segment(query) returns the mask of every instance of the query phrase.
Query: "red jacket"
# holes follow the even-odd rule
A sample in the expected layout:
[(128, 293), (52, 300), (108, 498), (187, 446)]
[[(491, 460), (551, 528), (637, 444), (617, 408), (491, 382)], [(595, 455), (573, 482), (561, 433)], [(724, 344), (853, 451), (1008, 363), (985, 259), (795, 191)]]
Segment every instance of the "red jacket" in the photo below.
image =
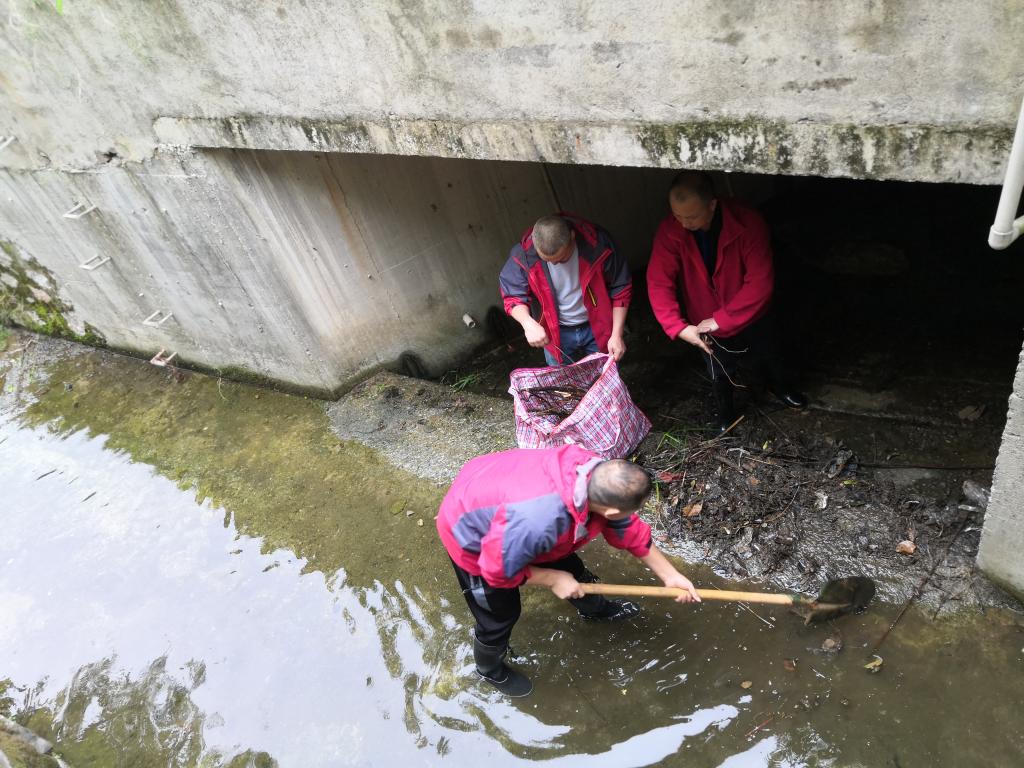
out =
[[(763, 316), (769, 308), (774, 284), (773, 262), (768, 229), (761, 215), (752, 209), (732, 201), (718, 200), (722, 210), (722, 227), (718, 242), (717, 259), (713, 277), (709, 279), (695, 236), (670, 215), (662, 221), (656, 233), (647, 275), (650, 304), (657, 319), (669, 337), (674, 338), (688, 325), (712, 316), (720, 328), (714, 335), (725, 338), (736, 334)], [(682, 295), (683, 308), (678, 300)]]
[(583, 547), (600, 532), (611, 545), (643, 558), (651, 549), (651, 528), (635, 514), (621, 521), (610, 521), (598, 514), (589, 514), (586, 487), (592, 469), (603, 459), (573, 444), (551, 449), (516, 449), (477, 457), (466, 463), (452, 484), (441, 505), (437, 521), (439, 535), (452, 560), (470, 574), (482, 576), (487, 583), (498, 588), (516, 588), (529, 578), (531, 564), (540, 565), (563, 558)]
[[(574, 229), (579, 256), (580, 284), (592, 331), (600, 352), (607, 353), (607, 343), (612, 333), (612, 307), (628, 307), (631, 296), (631, 276), (626, 262), (618, 252), (609, 234), (601, 228), (575, 215), (562, 212), (558, 214)], [(524, 233), (520, 243), (513, 247), (499, 277), (499, 284), (506, 312), (510, 313), (519, 304), (530, 305), (531, 295), (539, 304), (539, 321), (544, 328), (551, 343), (545, 348), (561, 362), (559, 323), (555, 296), (550, 284), (545, 262), (539, 257), (532, 243), (532, 227)]]

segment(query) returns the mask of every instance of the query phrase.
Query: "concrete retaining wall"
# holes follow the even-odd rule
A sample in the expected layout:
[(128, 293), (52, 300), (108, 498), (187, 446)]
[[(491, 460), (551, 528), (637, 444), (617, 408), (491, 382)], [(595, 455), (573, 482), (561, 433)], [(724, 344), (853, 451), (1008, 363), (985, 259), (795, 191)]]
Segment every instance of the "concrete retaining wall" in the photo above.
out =
[[(83, 334), (87, 323), (113, 347), (150, 355), (163, 348), (183, 362), (224, 371), (233, 376), (252, 375), (323, 393), (335, 391), (354, 377), (408, 351), (419, 354), (434, 375), (487, 338), (483, 320), (489, 307), (500, 304), (496, 277), (508, 249), (528, 224), (554, 207), (543, 169), (538, 165), (350, 155), (214, 151), (177, 157), (165, 154), (141, 165), (111, 166), (92, 173), (0, 172), (0, 238), (8, 244), (0, 272), (16, 257), (60, 303), (72, 331)], [(78, 203), (97, 208), (77, 219), (62, 216)], [(153, 312), (171, 313), (173, 317), (157, 325), (143, 323)], [(95, 257), (111, 259), (91, 272), (78, 266)], [(467, 312), (479, 321), (478, 328), (468, 329), (461, 318)]]
[(1024, 600), (1024, 486), (1024, 351), (1022, 351), (1009, 404), (1008, 416), (993, 478), (993, 483), (979, 550), (978, 563), (988, 576)]

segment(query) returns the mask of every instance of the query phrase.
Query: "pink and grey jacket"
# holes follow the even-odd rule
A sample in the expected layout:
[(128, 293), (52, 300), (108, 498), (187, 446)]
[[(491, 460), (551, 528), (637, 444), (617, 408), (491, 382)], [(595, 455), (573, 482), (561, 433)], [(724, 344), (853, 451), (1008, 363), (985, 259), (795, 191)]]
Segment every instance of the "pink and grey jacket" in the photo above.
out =
[[(558, 213), (573, 229), (579, 256), (580, 284), (592, 332), (600, 352), (607, 353), (607, 345), (612, 329), (612, 307), (629, 307), (633, 287), (628, 265), (605, 230), (573, 214)], [(532, 242), (532, 226), (513, 248), (499, 276), (499, 284), (506, 314), (519, 304), (530, 306), (532, 297), (539, 306), (539, 314), (534, 313), (546, 332), (551, 343), (545, 349), (561, 362), (559, 325), (556, 298), (551, 286), (546, 264), (538, 255)]]
[(610, 545), (644, 558), (651, 549), (651, 528), (635, 514), (620, 521), (610, 521), (598, 514), (589, 514), (587, 496), (588, 477), (601, 458), (577, 446), (569, 445), (552, 449), (516, 449), (477, 457), (465, 464), (443, 500), (437, 520), (438, 532), (451, 559), (468, 573), (481, 576), (491, 587), (516, 588), (530, 576), (530, 566), (563, 559), (601, 533)]

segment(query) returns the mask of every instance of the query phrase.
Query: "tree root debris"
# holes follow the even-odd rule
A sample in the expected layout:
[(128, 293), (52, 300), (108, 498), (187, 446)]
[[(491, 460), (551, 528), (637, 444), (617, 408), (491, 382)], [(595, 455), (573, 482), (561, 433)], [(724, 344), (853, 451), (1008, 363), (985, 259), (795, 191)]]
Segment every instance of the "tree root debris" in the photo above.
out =
[[(720, 437), (704, 441), (691, 432), (653, 434), (641, 445), (637, 459), (651, 474), (656, 487), (648, 510), (657, 543), (685, 558), (711, 564), (720, 576), (769, 580), (791, 590), (812, 593), (826, 579), (856, 573), (893, 578), (885, 598), (904, 600), (916, 573), (925, 572), (951, 543), (964, 516), (978, 523), (985, 510), (976, 505), (964, 511), (966, 494), (931, 500), (899, 489), (881, 473), (864, 472), (852, 450), (823, 436), (788, 436), (766, 419), (753, 418)], [(971, 593), (978, 536), (963, 535), (955, 544), (948, 565), (960, 573), (948, 575), (948, 584), (934, 583), (934, 595), (943, 605), (974, 602)], [(897, 545), (908, 540), (916, 544), (915, 554), (901, 554)], [(983, 497), (973, 486), (968, 501)]]

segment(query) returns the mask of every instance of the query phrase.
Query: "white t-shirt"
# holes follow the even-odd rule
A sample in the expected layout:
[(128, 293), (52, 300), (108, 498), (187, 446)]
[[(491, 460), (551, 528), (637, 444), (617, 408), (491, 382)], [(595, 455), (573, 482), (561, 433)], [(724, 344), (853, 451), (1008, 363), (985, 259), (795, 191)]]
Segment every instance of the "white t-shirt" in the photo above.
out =
[(578, 249), (574, 248), (572, 256), (565, 262), (560, 264), (548, 263), (551, 284), (555, 296), (560, 325), (573, 326), (589, 322), (589, 316), (583, 302), (583, 297), (580, 281)]

